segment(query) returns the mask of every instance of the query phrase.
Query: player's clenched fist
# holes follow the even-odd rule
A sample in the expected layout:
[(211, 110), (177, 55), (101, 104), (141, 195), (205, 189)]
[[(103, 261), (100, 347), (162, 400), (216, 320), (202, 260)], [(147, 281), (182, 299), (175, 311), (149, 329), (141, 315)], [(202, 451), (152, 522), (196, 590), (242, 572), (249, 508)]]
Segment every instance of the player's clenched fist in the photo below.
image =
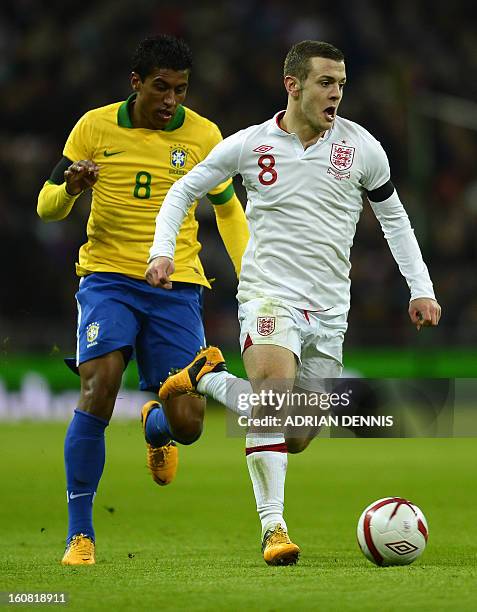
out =
[(438, 325), (441, 315), (441, 308), (436, 300), (429, 298), (418, 298), (411, 301), (408, 310), (412, 323), (416, 325), (417, 330), (419, 331), (421, 327), (434, 326)]
[(159, 256), (151, 261), (146, 271), (146, 279), (149, 284), (154, 287), (160, 287), (164, 289), (172, 289), (172, 282), (170, 281), (170, 277), (173, 273), (175, 269), (173, 261), (167, 257)]
[(71, 195), (77, 195), (86, 189), (91, 188), (97, 181), (99, 173), (99, 166), (90, 160), (81, 160), (71, 164), (64, 173), (67, 192)]

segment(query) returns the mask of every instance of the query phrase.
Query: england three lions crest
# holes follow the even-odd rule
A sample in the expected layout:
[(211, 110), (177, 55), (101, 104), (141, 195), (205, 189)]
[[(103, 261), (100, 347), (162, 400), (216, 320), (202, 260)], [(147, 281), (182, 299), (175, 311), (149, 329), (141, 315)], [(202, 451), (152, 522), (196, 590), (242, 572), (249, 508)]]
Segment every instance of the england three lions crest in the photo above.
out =
[(271, 335), (275, 329), (275, 317), (257, 317), (257, 331), (259, 335), (266, 336)]
[(345, 146), (342, 144), (333, 143), (331, 148), (330, 159), (331, 164), (336, 170), (341, 171), (345, 171), (351, 168), (354, 159), (355, 147)]

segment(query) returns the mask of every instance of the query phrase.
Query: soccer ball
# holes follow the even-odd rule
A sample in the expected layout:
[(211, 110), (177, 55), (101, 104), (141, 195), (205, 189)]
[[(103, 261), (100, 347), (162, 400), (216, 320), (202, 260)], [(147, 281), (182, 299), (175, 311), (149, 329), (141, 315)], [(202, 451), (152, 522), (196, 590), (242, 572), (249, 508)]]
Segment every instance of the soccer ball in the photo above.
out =
[(398, 497), (388, 497), (375, 501), (365, 509), (358, 520), (357, 533), (358, 543), (364, 555), (372, 562), (379, 566), (402, 565), (407, 565), (411, 563), (421, 555), (425, 549), (428, 537), (428, 529), (427, 522), (421, 510), (408, 500)]

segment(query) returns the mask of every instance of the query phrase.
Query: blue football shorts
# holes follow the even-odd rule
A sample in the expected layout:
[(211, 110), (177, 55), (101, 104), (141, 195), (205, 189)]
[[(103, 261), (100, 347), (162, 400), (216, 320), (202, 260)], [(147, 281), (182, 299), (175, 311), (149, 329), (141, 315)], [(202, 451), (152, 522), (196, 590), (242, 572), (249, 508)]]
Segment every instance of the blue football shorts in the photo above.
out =
[(115, 273), (93, 273), (81, 279), (76, 297), (78, 309), (76, 368), (84, 362), (120, 349), (127, 360), (134, 355), (137, 361), (141, 390), (157, 391), (160, 385), (167, 377), (172, 368), (182, 368), (193, 359), (197, 351), (206, 344), (202, 316), (202, 286), (194, 284), (174, 282), (171, 290), (151, 287), (147, 282)]

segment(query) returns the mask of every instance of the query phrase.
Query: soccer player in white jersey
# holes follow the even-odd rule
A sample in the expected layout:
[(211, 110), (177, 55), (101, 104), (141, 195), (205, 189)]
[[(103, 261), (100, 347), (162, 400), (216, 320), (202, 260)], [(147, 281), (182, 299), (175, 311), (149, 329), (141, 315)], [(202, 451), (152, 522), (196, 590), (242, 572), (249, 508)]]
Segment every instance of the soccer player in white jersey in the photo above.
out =
[[(339, 378), (342, 368), (342, 346), (350, 303), (350, 250), (365, 194), (383, 230), (392, 253), (410, 288), (409, 317), (417, 328), (437, 325), (441, 314), (429, 275), (406, 212), (392, 183), (387, 156), (378, 141), (363, 127), (337, 115), (346, 80), (344, 54), (329, 43), (303, 40), (290, 50), (284, 64), (284, 83), (288, 96), (287, 108), (265, 122), (240, 131), (217, 145), (207, 158), (172, 186), (159, 213), (146, 277), (153, 286), (169, 287), (174, 265), (175, 237), (191, 203), (228, 177), (241, 174), (248, 198), (246, 213), (251, 235), (243, 258), (238, 291), (241, 348), (249, 383), (224, 372), (202, 375), (204, 353), (180, 373), (167, 379), (160, 392), (161, 397), (193, 390), (210, 395), (236, 411), (234, 389), (286, 391), (291, 387), (308, 392), (322, 392), (321, 379)], [(289, 539), (283, 513), (287, 452), (300, 452), (309, 444), (311, 436), (285, 438), (283, 431), (265, 434), (249, 430), (246, 439), (247, 461), (262, 525), (262, 548), (265, 561), (273, 566), (296, 563), (300, 549)]]

